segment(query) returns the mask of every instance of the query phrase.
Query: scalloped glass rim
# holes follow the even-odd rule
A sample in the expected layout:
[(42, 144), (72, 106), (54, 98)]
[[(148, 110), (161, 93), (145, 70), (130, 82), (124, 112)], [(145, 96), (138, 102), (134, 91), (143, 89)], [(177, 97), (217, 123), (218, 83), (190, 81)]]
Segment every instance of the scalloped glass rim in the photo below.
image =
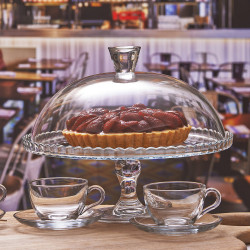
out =
[(61, 131), (48, 132), (40, 134), (35, 137), (36, 143), (32, 139), (32, 135), (28, 134), (23, 137), (23, 145), (26, 150), (35, 154), (48, 156), (49, 157), (53, 157), (77, 159), (113, 160), (136, 159), (140, 160), (145, 159), (153, 159), (176, 158), (208, 154), (218, 152), (227, 149), (232, 145), (233, 139), (233, 134), (227, 131), (226, 132), (224, 137), (219, 133), (215, 131), (202, 128), (192, 128), (188, 138), (182, 145), (156, 148), (152, 147), (146, 148), (114, 148), (93, 148), (89, 147), (83, 148), (79, 146), (75, 147), (69, 145), (66, 140)]

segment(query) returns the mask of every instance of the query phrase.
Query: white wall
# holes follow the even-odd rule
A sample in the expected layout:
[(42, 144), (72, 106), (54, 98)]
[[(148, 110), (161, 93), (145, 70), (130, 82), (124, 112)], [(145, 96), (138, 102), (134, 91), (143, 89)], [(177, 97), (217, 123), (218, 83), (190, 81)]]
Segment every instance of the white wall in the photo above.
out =
[(36, 55), (38, 59), (43, 58), (64, 58), (68, 57), (72, 58), (76, 58), (81, 52), (85, 51), (89, 52), (89, 58), (86, 76), (99, 73), (114, 71), (114, 67), (109, 54), (108, 47), (112, 46), (131, 45), (141, 46), (141, 51), (136, 71), (147, 71), (142, 64), (148, 62), (150, 55), (156, 52), (173, 52), (179, 54), (182, 58), (182, 60), (190, 60), (195, 52), (204, 51), (211, 52), (217, 55), (220, 64), (221, 63), (231, 61), (246, 61), (250, 62), (250, 39), (226, 39), (220, 38), (216, 39), (180, 38), (135, 38), (98, 38), (94, 37), (88, 38), (56, 38), (24, 37), (0, 37), (0, 48), (3, 47), (36, 48)]

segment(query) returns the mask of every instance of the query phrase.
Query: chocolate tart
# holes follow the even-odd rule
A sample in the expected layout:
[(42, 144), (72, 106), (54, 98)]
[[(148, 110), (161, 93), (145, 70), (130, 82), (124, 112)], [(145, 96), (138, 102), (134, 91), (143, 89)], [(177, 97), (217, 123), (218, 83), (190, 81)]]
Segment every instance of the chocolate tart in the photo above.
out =
[(142, 147), (146, 148), (151, 147), (157, 147), (174, 145), (183, 143), (186, 140), (191, 129), (182, 113), (169, 111), (167, 112), (157, 109), (148, 109), (142, 104), (136, 104), (131, 107), (121, 107), (115, 110), (95, 109), (84, 111), (68, 120), (67, 123), (67, 128), (62, 132), (69, 144), (73, 146), (90, 147), (99, 147), (104, 148), (108, 147), (115, 148), (119, 147), (126, 148), (131, 147), (135, 148)]

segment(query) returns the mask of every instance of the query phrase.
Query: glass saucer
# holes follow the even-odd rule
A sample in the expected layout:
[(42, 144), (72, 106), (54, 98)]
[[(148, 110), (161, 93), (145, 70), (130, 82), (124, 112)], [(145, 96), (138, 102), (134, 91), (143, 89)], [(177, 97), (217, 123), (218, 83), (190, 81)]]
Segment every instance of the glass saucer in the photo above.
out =
[(4, 212), (1, 208), (0, 211), (0, 219), (4, 216), (5, 212), (5, 210)]
[(134, 225), (138, 228), (147, 232), (150, 232), (160, 234), (176, 236), (180, 235), (191, 234), (208, 231), (214, 228), (220, 224), (222, 220), (222, 218), (216, 215), (206, 214), (192, 225), (187, 225), (165, 226), (160, 226), (155, 224), (152, 218), (146, 217), (137, 217), (130, 219), (130, 223)]
[(20, 223), (33, 227), (42, 229), (59, 230), (64, 230), (77, 228), (84, 227), (95, 222), (96, 221), (101, 218), (103, 212), (99, 210), (89, 210), (80, 216), (75, 220), (63, 220), (59, 221), (47, 220), (42, 220), (38, 217), (33, 209), (29, 210), (25, 210), (17, 212), (13, 215), (15, 219), (17, 219)]

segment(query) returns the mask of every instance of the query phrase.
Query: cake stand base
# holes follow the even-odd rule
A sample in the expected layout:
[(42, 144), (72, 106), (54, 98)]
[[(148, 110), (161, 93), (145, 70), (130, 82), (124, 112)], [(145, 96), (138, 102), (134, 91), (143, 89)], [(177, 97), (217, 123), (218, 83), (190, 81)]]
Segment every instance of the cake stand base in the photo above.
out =
[(131, 215), (121, 215), (123, 216), (114, 215), (113, 211), (114, 211), (115, 206), (111, 206), (113, 207), (109, 207), (100, 209), (99, 210), (103, 211), (103, 213), (102, 217), (98, 220), (99, 222), (110, 223), (129, 223), (129, 220), (132, 218), (136, 217), (140, 217), (140, 215), (143, 217), (145, 217), (149, 215), (146, 213), (144, 213), (138, 215), (138, 213), (131, 213)]

